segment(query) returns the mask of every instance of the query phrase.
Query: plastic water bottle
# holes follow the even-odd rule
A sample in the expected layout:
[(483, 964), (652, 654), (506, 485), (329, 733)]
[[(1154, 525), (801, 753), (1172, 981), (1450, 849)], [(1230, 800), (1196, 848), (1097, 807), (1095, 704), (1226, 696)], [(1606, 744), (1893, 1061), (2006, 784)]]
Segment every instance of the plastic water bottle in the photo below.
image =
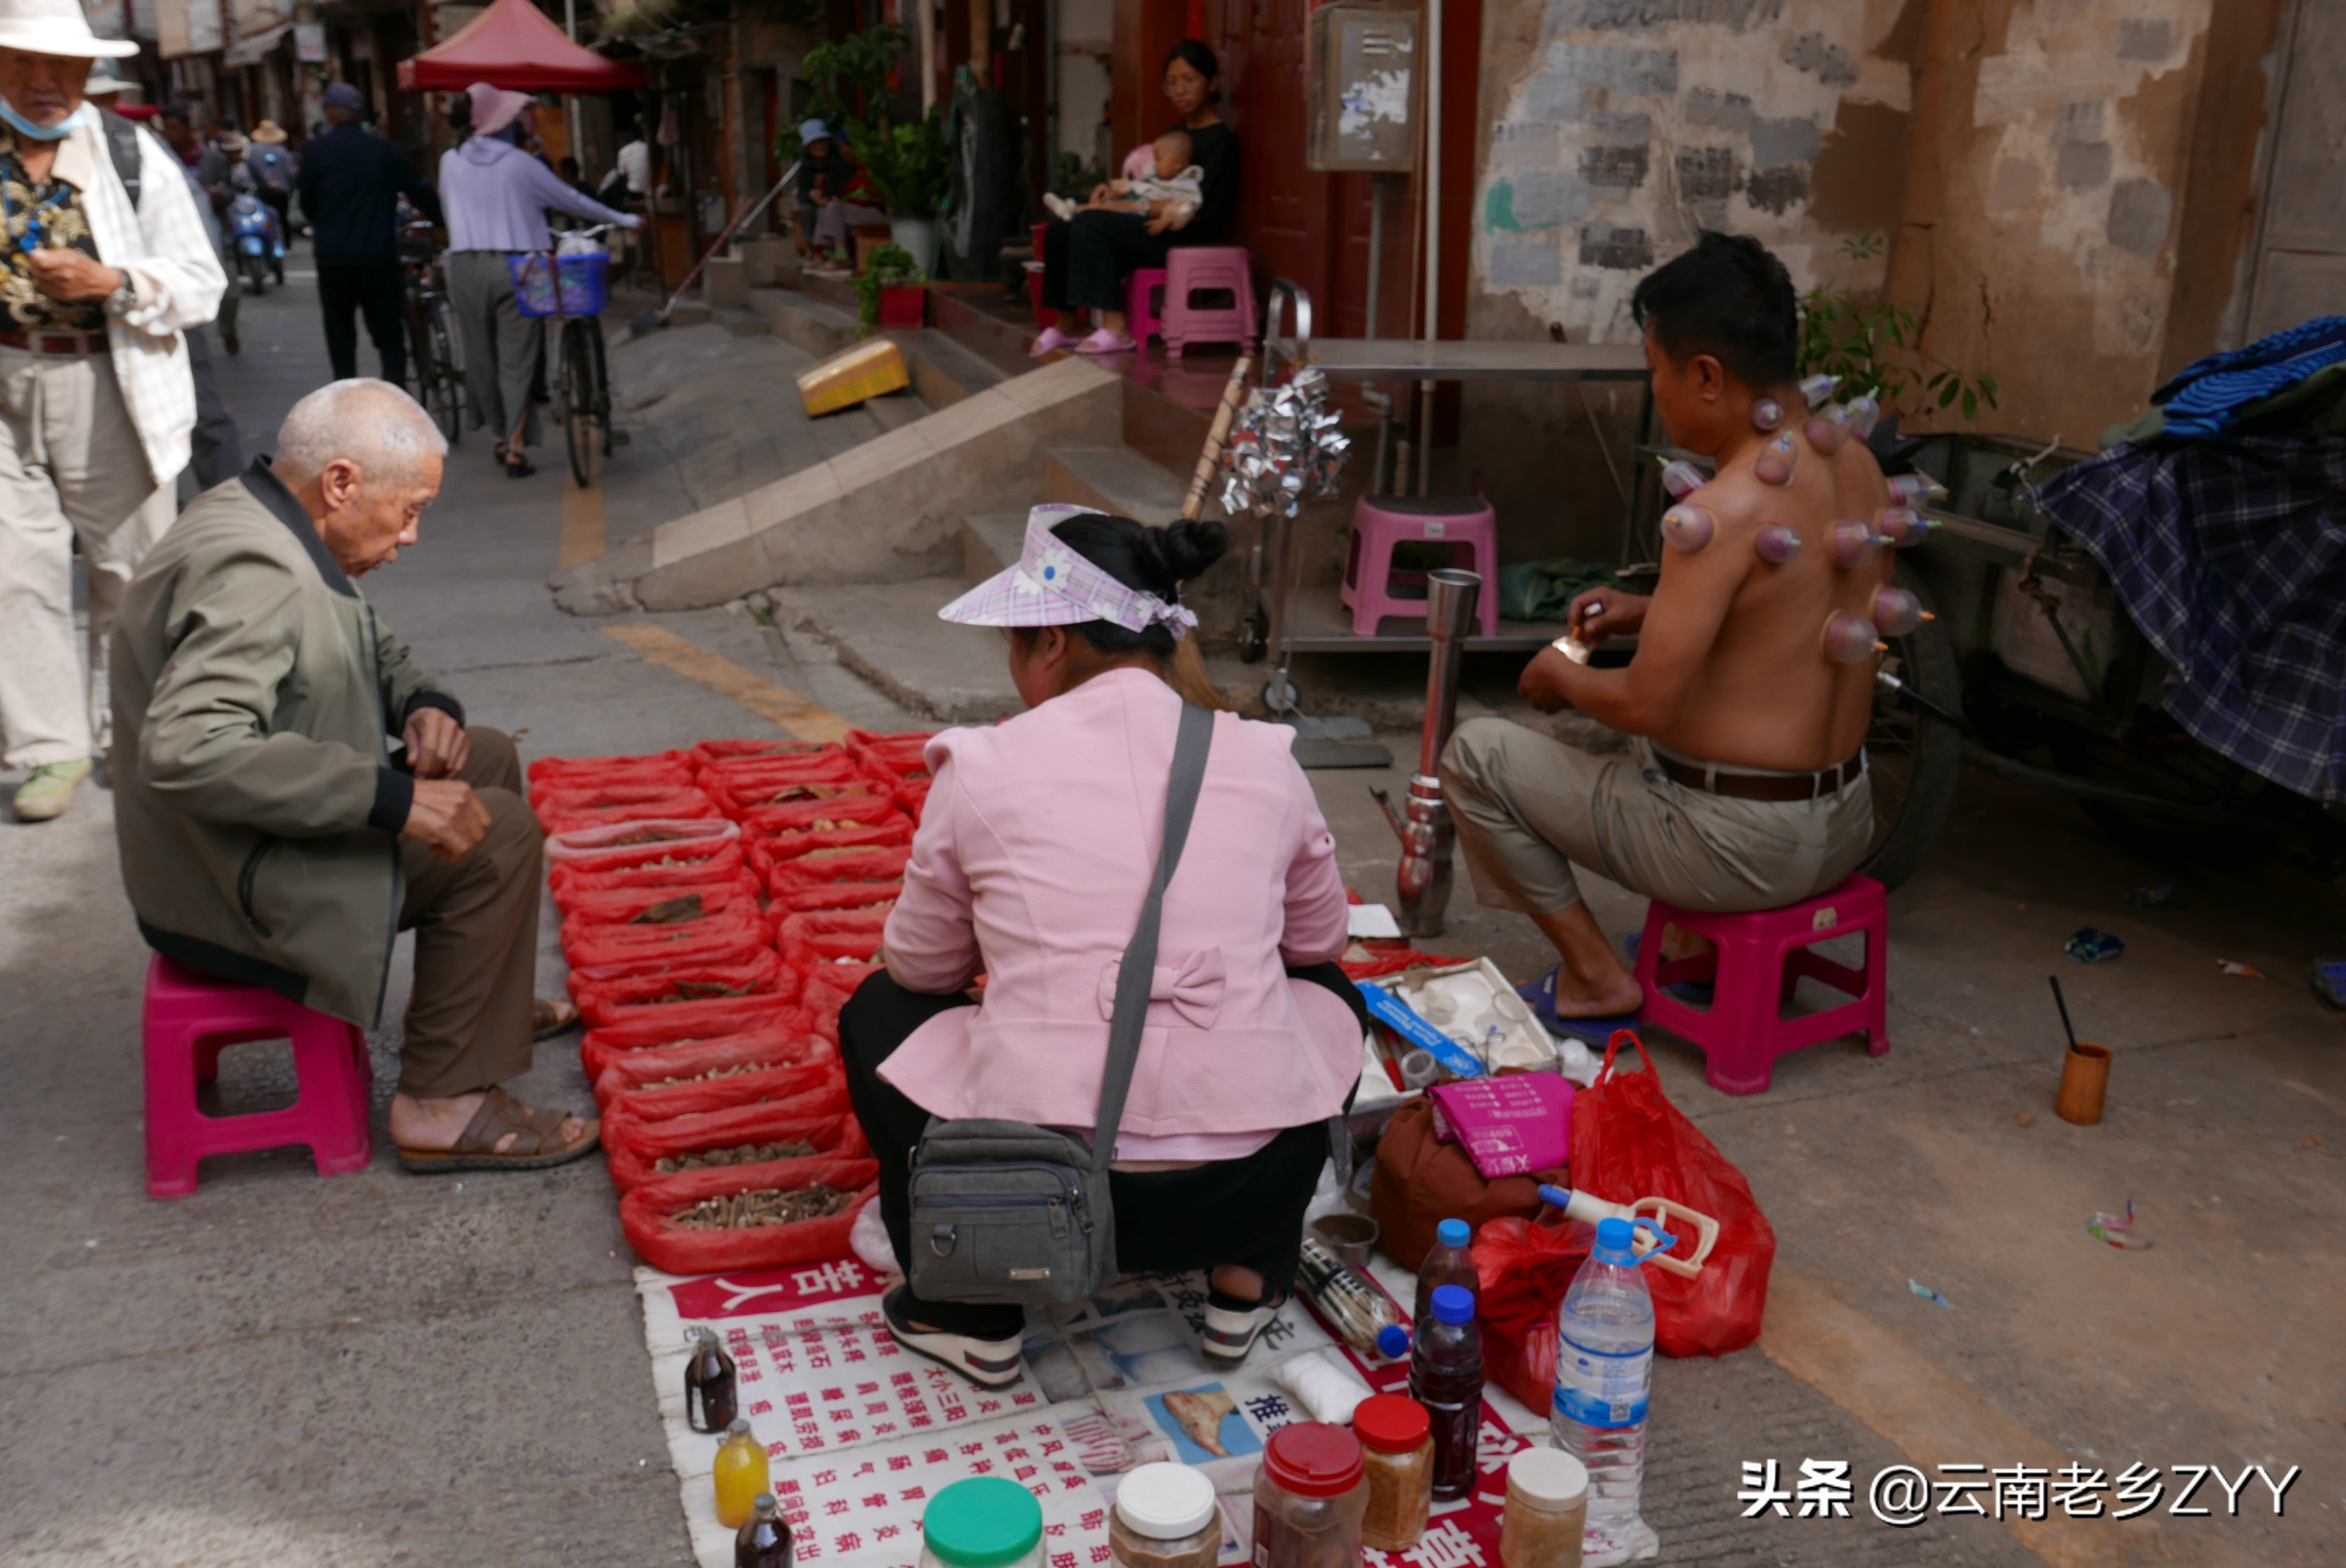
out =
[(1429, 1319), (1433, 1290), (1443, 1285), (1458, 1285), (1471, 1292), (1480, 1292), (1479, 1273), (1469, 1250), (1474, 1234), (1465, 1221), (1448, 1217), (1438, 1224), (1435, 1244), (1426, 1254), (1421, 1265), (1413, 1312), (1413, 1323), (1421, 1326)]
[(1639, 1505), (1655, 1331), (1653, 1304), (1631, 1248), (1634, 1227), (1627, 1219), (1606, 1218), (1597, 1222), (1595, 1247), (1575, 1278), (1560, 1310), (1556, 1386), (1553, 1402), (1552, 1434), (1556, 1446), (1578, 1459), (1588, 1471), (1588, 1500), (1584, 1551), (1589, 1563), (1621, 1561), (1641, 1528)]
[(1430, 1318), (1417, 1326), (1413, 1337), (1409, 1379), (1410, 1394), (1429, 1414), (1433, 1445), (1432, 1492), (1437, 1501), (1464, 1498), (1474, 1486), (1484, 1383), (1484, 1367), (1474, 1295), (1463, 1286), (1445, 1284), (1433, 1291)]

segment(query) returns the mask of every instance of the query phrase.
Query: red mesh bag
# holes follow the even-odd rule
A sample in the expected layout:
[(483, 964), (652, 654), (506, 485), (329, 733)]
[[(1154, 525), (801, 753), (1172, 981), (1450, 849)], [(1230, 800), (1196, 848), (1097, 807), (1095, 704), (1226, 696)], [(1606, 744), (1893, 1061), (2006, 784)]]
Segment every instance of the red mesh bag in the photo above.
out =
[[(691, 1276), (829, 1261), (850, 1256), (849, 1233), (860, 1207), (876, 1195), (877, 1163), (872, 1161), (821, 1157), (684, 1173), (659, 1178), (623, 1196), (620, 1207), (621, 1223), (632, 1247), (648, 1264), (672, 1274)], [(669, 1225), (669, 1217), (704, 1198), (766, 1188), (795, 1190), (819, 1183), (858, 1196), (841, 1214), (819, 1219), (734, 1230), (693, 1230)]]
[(648, 1051), (668, 1051), (754, 1038), (771, 1041), (778, 1048), (815, 1036), (805, 1010), (791, 1001), (779, 1002), (769, 996), (702, 1003), (683, 1003), (638, 1009), (643, 1015), (586, 1033), (581, 1046), (582, 1065), (590, 1082), (599, 1083), (604, 1074), (618, 1063)]
[(691, 845), (660, 844), (631, 846), (610, 858), (589, 862), (565, 861), (556, 863), (549, 871), (549, 884), (558, 899), (568, 888), (595, 889), (670, 886), (686, 887), (734, 880), (748, 869), (739, 839), (709, 840)]
[(603, 960), (585, 962), (566, 947), (574, 990), (580, 984), (600, 988), (617, 982), (668, 974), (696, 976), (716, 969), (730, 970), (756, 962), (772, 949), (766, 932), (755, 924), (726, 923), (701, 939), (661, 948), (598, 952), (591, 941), (580, 942), (576, 951)]
[(655, 774), (593, 781), (570, 781), (540, 785), (532, 791), (532, 804), (542, 814), (639, 805), (697, 790), (698, 784), (689, 779), (679, 781), (671, 774)]
[(550, 834), (566, 834), (587, 828), (654, 820), (666, 820), (716, 818), (721, 815), (715, 802), (697, 787), (640, 801), (597, 806), (576, 803), (576, 796), (556, 796), (552, 803), (535, 808), (544, 829)]
[(797, 1015), (789, 1005), (796, 1000), (801, 983), (795, 972), (781, 967), (772, 990), (746, 996), (729, 996), (619, 1004), (590, 1010), (583, 1000), (579, 1003), (592, 1029), (619, 1031), (643, 1028), (653, 1036), (639, 1043), (653, 1045), (730, 1033), (772, 1018), (776, 1014)]
[(742, 901), (713, 916), (682, 923), (656, 925), (601, 923), (583, 921), (565, 921), (560, 940), (571, 968), (579, 969), (727, 951), (771, 930), (749, 902)]
[[(573, 924), (643, 925), (684, 925), (742, 904), (753, 915), (757, 910), (758, 886), (745, 874), (731, 881), (688, 887), (574, 889), (556, 900), (566, 915), (565, 931), (566, 936)], [(699, 913), (693, 916), (676, 905), (698, 897)], [(677, 919), (643, 920), (648, 913), (673, 913)]]
[(546, 841), (546, 858), (553, 863), (586, 869), (630, 865), (671, 853), (687, 854), (712, 843), (739, 838), (739, 828), (729, 821), (710, 818), (638, 820), (599, 825), (549, 836)]
[(697, 742), (688, 754), (695, 766), (704, 768), (721, 762), (760, 759), (788, 759), (842, 752), (845, 748), (838, 742), (821, 742), (794, 738), (720, 738)]
[(783, 889), (822, 883), (873, 881), (901, 882), (909, 856), (909, 846), (862, 848), (821, 848), (772, 864), (767, 884), (779, 899)]
[(917, 823), (922, 817), (932, 781), (930, 778), (924, 775), (916, 779), (900, 780), (894, 787), (894, 795), (900, 808)]
[(777, 1037), (779, 1031), (631, 1053), (616, 1059), (597, 1082), (594, 1090), (607, 1114), (638, 1122), (655, 1122), (742, 1104), (791, 1097), (844, 1079), (837, 1049), (810, 1033)]
[(701, 775), (701, 787), (729, 811), (736, 814), (760, 809), (822, 804), (827, 802), (893, 801), (888, 784), (855, 778), (831, 780), (735, 779), (713, 770)]
[(533, 760), (525, 773), (533, 794), (542, 789), (591, 787), (610, 782), (642, 782), (666, 779), (678, 787), (691, 785), (694, 765), (692, 754), (679, 750), (628, 757), (548, 758)]
[(913, 832), (912, 823), (890, 807), (886, 819), (867, 824), (842, 825), (830, 829), (800, 829), (775, 837), (750, 836), (745, 840), (750, 865), (762, 879), (770, 879), (777, 866), (817, 850), (858, 848), (891, 848), (909, 846)]
[(585, 980), (574, 972), (568, 984), (574, 1000), (590, 1024), (598, 1026), (617, 1020), (618, 1010), (633, 1006), (770, 994), (780, 990), (794, 997), (802, 982), (771, 950), (759, 950), (750, 958), (729, 964), (684, 960), (654, 972), (602, 980)]
[(790, 885), (776, 890), (770, 899), (769, 912), (778, 925), (790, 914), (816, 911), (873, 911), (884, 915), (902, 894), (902, 881), (854, 881)]
[(657, 1170), (657, 1160), (751, 1144), (805, 1141), (816, 1145), (812, 1156), (860, 1157), (870, 1152), (859, 1125), (848, 1110), (843, 1083), (822, 1084), (792, 1096), (643, 1123), (612, 1115), (603, 1121), (602, 1142), (615, 1184), (623, 1194), (667, 1175)]
[(699, 777), (705, 784), (719, 783), (734, 792), (761, 785), (777, 788), (797, 782), (842, 782), (862, 777), (857, 761), (843, 749), (827, 748), (816, 752), (713, 760), (699, 767)]
[(874, 778), (904, 779), (928, 776), (924, 748), (936, 732), (906, 732), (886, 733), (855, 729), (845, 738), (845, 747)]
[[(700, 1076), (724, 1070), (729, 1078), (741, 1078), (779, 1069), (823, 1069), (823, 1076), (838, 1069), (839, 1050), (801, 1029), (752, 1029), (747, 1033), (728, 1033), (709, 1041), (685, 1041), (682, 1045), (655, 1045), (610, 1054), (610, 1064), (593, 1079), (596, 1103), (607, 1106), (626, 1095), (648, 1095), (655, 1084), (668, 1099), (645, 1099), (642, 1106), (669, 1106), (657, 1115), (630, 1107), (627, 1114), (648, 1124), (696, 1111), (711, 1111), (719, 1106), (676, 1106), (676, 1091), (723, 1080)], [(822, 1075), (811, 1075), (802, 1084), (783, 1091), (794, 1095), (817, 1084)]]

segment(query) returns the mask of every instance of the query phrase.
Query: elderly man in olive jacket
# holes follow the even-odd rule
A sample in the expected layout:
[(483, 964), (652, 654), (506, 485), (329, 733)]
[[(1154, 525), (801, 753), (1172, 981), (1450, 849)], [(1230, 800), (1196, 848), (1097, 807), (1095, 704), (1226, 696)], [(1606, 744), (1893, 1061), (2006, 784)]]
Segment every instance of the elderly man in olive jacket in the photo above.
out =
[[(335, 382), (297, 402), (279, 434), (279, 455), (197, 499), (143, 561), (128, 588), (115, 644), (113, 775), (123, 876), (145, 939), (166, 958), (367, 1026), (379, 1017), (397, 931), (418, 930), (414, 981), (389, 1129), (412, 1171), (540, 1167), (579, 1156), (596, 1145), (597, 1126), (560, 1112), (524, 1108), (495, 1085), (529, 1067), (534, 1032), (568, 1021), (534, 995), (542, 833), (525, 799), (514, 742), (498, 731), (464, 728), (462, 706), (413, 664), (353, 583), (417, 541), (421, 515), (439, 486), (446, 443), (406, 393), (380, 380)], [(390, 738), (404, 742), (398, 766), (389, 759)]]

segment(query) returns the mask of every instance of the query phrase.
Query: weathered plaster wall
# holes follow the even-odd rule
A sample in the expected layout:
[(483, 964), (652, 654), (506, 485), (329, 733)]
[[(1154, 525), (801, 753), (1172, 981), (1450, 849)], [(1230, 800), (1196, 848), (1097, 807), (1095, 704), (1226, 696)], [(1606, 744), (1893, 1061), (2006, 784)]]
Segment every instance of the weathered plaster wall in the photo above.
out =
[[(1997, 377), (2004, 396), (1981, 426), (2082, 442), (2137, 410), (2164, 371), (2214, 346), (2243, 244), (2277, 0), (1490, 0), (1485, 12), (1481, 168), (1473, 238), (1469, 336), (1632, 341), (1628, 298), (1637, 278), (1709, 227), (1754, 235), (1778, 251), (1803, 289), (1821, 283), (1886, 291), (1923, 312), (1928, 350), (1950, 364)], [(1575, 463), (1576, 484), (1558, 487), (1554, 453), (1586, 450), (1601, 426), (1627, 451), (1627, 412), (1596, 424), (1577, 406), (1559, 420), (1556, 392), (1496, 388), (1469, 395), (1460, 466), (1482, 467), (1500, 503), (1550, 515), (1538, 542), (1608, 554), (1619, 528), (1604, 470)], [(1844, 248), (1864, 232), (1886, 237), (1887, 255), (1862, 262)], [(1559, 488), (1589, 500), (1597, 519), (1580, 522)]]

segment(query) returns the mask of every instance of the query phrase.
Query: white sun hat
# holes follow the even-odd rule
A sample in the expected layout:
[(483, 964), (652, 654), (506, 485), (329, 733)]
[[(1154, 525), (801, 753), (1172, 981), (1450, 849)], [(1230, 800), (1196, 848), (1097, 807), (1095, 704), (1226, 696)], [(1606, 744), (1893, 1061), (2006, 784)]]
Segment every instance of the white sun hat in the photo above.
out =
[(0, 47), (31, 54), (71, 58), (125, 57), (138, 54), (138, 45), (133, 40), (99, 38), (91, 30), (79, 0), (0, 0)]
[(1163, 623), (1177, 640), (1198, 622), (1196, 615), (1185, 607), (1122, 583), (1056, 537), (1055, 526), (1076, 515), (1104, 515), (1088, 507), (1066, 504), (1045, 504), (1031, 507), (1020, 560), (964, 594), (937, 612), (942, 620), (986, 626), (1027, 627), (1073, 625), (1102, 619), (1135, 633)]

